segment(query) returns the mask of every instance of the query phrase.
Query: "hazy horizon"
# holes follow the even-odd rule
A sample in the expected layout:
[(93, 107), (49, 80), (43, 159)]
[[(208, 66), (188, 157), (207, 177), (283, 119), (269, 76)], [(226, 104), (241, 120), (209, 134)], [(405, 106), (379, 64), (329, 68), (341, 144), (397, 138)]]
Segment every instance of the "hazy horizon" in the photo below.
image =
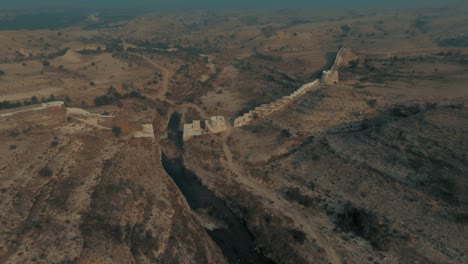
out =
[(30, 8), (34, 7), (55, 8), (224, 8), (222, 7), (231, 8), (258, 8), (265, 7), (269, 8), (320, 7), (411, 7), (439, 7), (463, 5), (468, 3), (468, 0), (411, 0), (407, 1), (403, 0), (386, 1), (358, 0), (351, 1), (341, 0), (330, 0), (326, 2), (313, 0), (292, 0), (288, 1), (278, 0), (258, 0), (254, 2), (245, 0), (234, 1), (226, 0), (222, 1), (208, 0), (195, 1), (185, 0), (174, 0), (170, 1), (154, 0), (142, 0), (137, 2), (130, 0), (90, 0), (76, 1), (44, 0), (39, 2), (36, 0), (24, 0), (12, 1), (0, 0), (0, 8)]

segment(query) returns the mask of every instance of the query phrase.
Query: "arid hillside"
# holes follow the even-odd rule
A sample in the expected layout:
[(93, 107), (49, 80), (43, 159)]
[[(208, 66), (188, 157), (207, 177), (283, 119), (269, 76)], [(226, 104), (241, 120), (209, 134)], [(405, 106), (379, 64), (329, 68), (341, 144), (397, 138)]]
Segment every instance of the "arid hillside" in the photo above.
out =
[(53, 117), (45, 117), (41, 119), (16, 121), (2, 124), (1, 135), (2, 154), (1, 162), (1, 205), (3, 213), (1, 217), (1, 263), (42, 263), (46, 260), (50, 263), (95, 263), (168, 262), (175, 261), (183, 263), (223, 263), (224, 258), (205, 232), (195, 221), (185, 201), (171, 180), (162, 169), (158, 147), (151, 139), (118, 139), (110, 132), (101, 132), (76, 122), (65, 123), (59, 122)]
[[(468, 22), (465, 8), (434, 9), (320, 9), (242, 10), (126, 10), (53, 12), (39, 24), (35, 10), (0, 11), (0, 252), (0, 263), (404, 263), (467, 263), (468, 173), (467, 159), (468, 99)], [(188, 139), (183, 136), (184, 123), (200, 132)], [(235, 125), (235, 119), (253, 112), (250, 121), (240, 126)], [(320, 82), (324, 70), (330, 70), (338, 79)], [(216, 117), (218, 131), (210, 131), (210, 117)], [(278, 107), (266, 115), (257, 112), (273, 105)], [(63, 15), (62, 24), (49, 22)], [(49, 111), (48, 103), (61, 107)], [(300, 88), (312, 84), (306, 91)]]

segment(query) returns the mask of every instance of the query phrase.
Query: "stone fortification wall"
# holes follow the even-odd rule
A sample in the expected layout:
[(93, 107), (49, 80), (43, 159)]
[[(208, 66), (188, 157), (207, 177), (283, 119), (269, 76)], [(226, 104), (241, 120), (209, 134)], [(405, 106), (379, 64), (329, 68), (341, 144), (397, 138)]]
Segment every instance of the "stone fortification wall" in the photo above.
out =
[(16, 119), (27, 118), (31, 118), (43, 116), (54, 116), (60, 118), (60, 121), (66, 121), (66, 115), (67, 111), (63, 101), (56, 101), (54, 102), (50, 102), (22, 108), (6, 112), (0, 114), (0, 120), (8, 120), (16, 118)]
[[(315, 80), (302, 86), (291, 94), (273, 102), (268, 104), (264, 104), (235, 119), (234, 122), (234, 127), (241, 127), (246, 125), (258, 118), (263, 118), (275, 112), (284, 108), (294, 100), (303, 95), (309, 91), (320, 83), (329, 84), (333, 84), (338, 82), (338, 70), (343, 60), (343, 55), (348, 51), (344, 48), (340, 48), (335, 59), (335, 61), (332, 67), (329, 71), (324, 71), (321, 80)], [(194, 136), (206, 133), (202, 128), (201, 130), (199, 121), (194, 121), (194, 123), (184, 125), (184, 142)], [(222, 131), (226, 130), (225, 125), (223, 128), (221, 124), (225, 124), (224, 118), (217, 120), (218, 117), (213, 117), (206, 122), (207, 131), (211, 132)]]
[(338, 52), (333, 65), (329, 71), (324, 71), (322, 75), (321, 80), (315, 80), (312, 82), (304, 85), (300, 88), (291, 94), (269, 104), (265, 104), (258, 107), (239, 117), (234, 120), (234, 127), (241, 127), (248, 124), (252, 121), (257, 118), (262, 118), (267, 116), (271, 114), (276, 111), (280, 110), (287, 106), (288, 104), (298, 97), (303, 95), (312, 88), (320, 83), (325, 84), (332, 84), (337, 83), (339, 79), (338, 74), (338, 70), (343, 61), (343, 56), (347, 50), (342, 47)]
[(262, 118), (267, 116), (277, 111), (282, 109), (294, 100), (303, 95), (311, 89), (319, 84), (319, 80), (314, 80), (313, 82), (307, 83), (291, 94), (287, 96), (282, 97), (282, 98), (271, 103), (262, 105), (235, 119), (234, 122), (234, 127), (241, 127), (246, 125), (252, 121), (257, 118)]
[(330, 85), (335, 84), (339, 82), (339, 76), (338, 72), (339, 68), (343, 61), (343, 57), (347, 49), (343, 48), (340, 48), (335, 59), (335, 61), (333, 65), (330, 70), (327, 71), (323, 71), (321, 78), (321, 83), (323, 84)]
[(122, 111), (114, 115), (103, 115), (95, 113), (91, 113), (83, 109), (79, 108), (67, 108), (67, 115), (77, 120), (85, 123), (92, 126), (102, 129), (111, 129), (114, 127), (118, 127), (121, 129), (122, 133), (126, 134), (130, 133), (130, 131), (128, 119), (128, 115)]
[(226, 127), (225, 118), (222, 116), (214, 116), (207, 120), (205, 121), (205, 125), (206, 129), (212, 133), (218, 133), (226, 130), (227, 129)]
[(55, 101), (57, 102), (51, 102), (43, 104), (42, 103), (43, 107), (45, 107), (47, 115), (50, 116), (56, 116), (56, 117), (61, 119), (65, 122), (66, 121), (67, 111), (64, 102), (60, 101)]
[(330, 85), (338, 83), (339, 79), (339, 76), (338, 71), (334, 70), (330, 70), (328, 71), (323, 71), (321, 78), (321, 83), (323, 84)]
[(133, 137), (136, 138), (154, 138), (154, 129), (153, 124), (142, 124), (142, 128), (141, 131), (138, 131), (133, 134)]
[(338, 71), (339, 67), (342, 63), (343, 61), (343, 57), (345, 53), (347, 50), (346, 48), (342, 47), (338, 52), (336, 56), (335, 61), (333, 65), (330, 70), (331, 71)]
[[(183, 133), (183, 142), (187, 141), (192, 137), (204, 134), (210, 134), (219, 133), (227, 130), (225, 119), (223, 116), (214, 116), (207, 120), (202, 121), (198, 120), (194, 120), (193, 123), (184, 124)], [(202, 123), (204, 125), (202, 128)]]

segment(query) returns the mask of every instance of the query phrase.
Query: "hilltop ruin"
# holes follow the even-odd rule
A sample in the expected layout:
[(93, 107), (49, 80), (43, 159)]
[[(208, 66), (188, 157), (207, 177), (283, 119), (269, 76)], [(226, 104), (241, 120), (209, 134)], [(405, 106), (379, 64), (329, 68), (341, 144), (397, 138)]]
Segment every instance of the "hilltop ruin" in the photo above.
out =
[(225, 119), (223, 116), (214, 116), (207, 120), (201, 120), (203, 121), (197, 120), (194, 121), (190, 124), (185, 124), (183, 130), (183, 142), (187, 141), (194, 136), (205, 134), (210, 134), (219, 133), (227, 130)]
[[(340, 48), (333, 65), (330, 70), (322, 72), (321, 80), (317, 79), (305, 84), (291, 94), (283, 97), (280, 99), (268, 104), (264, 104), (253, 109), (234, 120), (234, 127), (236, 128), (244, 126), (256, 119), (265, 117), (284, 108), (296, 99), (310, 91), (318, 88), (322, 85), (330, 85), (337, 84), (339, 80), (338, 70), (343, 60), (343, 56), (348, 49)], [(183, 138), (184, 142), (190, 139), (191, 137), (209, 133), (218, 133), (226, 130), (226, 127), (224, 117), (212, 117), (211, 119), (204, 122), (197, 120), (190, 124), (185, 124), (183, 130)]]

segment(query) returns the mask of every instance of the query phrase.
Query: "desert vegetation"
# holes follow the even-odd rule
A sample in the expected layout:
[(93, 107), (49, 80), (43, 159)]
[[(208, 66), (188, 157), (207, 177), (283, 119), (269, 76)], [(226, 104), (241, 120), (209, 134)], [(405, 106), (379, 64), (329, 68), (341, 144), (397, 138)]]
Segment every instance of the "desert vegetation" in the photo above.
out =
[[(246, 10), (138, 10), (122, 9), (64, 13), (55, 10), (41, 22), (39, 14), (33, 11), (0, 11), (0, 143), (0, 180), (5, 184), (0, 189), (0, 240), (0, 263), (84, 263), (104, 260), (116, 263), (240, 263), (384, 263), (388, 262), (441, 263), (466, 263), (467, 240), (461, 231), (466, 225), (466, 122), (467, 112), (466, 75), (468, 62), (466, 10), (450, 8), (409, 10), (395, 9), (325, 10), (315, 7), (310, 9)], [(321, 79), (323, 71), (331, 68), (341, 47), (345, 47), (336, 69), (339, 79), (331, 84), (322, 83), (294, 98), (267, 115), (256, 111), (249, 125), (233, 128), (234, 120), (253, 109), (277, 102), (315, 79)], [(223, 116), (228, 123), (226, 131), (218, 134), (204, 134), (182, 142), (182, 127), (195, 120), (207, 120), (213, 116)], [(43, 103), (57, 100), (66, 102), (68, 116), (49, 111), (27, 112)], [(137, 137), (151, 126), (153, 137)]]

